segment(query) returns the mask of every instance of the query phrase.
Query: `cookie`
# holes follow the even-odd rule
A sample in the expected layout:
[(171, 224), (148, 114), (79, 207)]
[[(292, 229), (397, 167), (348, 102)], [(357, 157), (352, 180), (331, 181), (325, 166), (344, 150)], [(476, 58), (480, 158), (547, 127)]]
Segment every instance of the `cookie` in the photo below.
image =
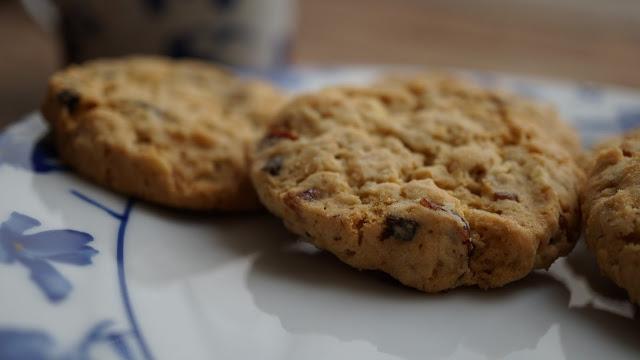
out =
[(619, 286), (626, 289), (632, 301), (640, 304), (640, 134), (639, 129), (624, 136), (607, 141), (596, 148), (588, 165), (587, 182), (581, 197), (585, 238), (589, 249), (595, 254), (600, 269)]
[(171, 60), (158, 57), (132, 57), (118, 59), (93, 61), (79, 66), (72, 66), (53, 75), (49, 82), (48, 93), (42, 108), (43, 115), (50, 123), (61, 159), (78, 173), (105, 187), (156, 203), (179, 208), (198, 209), (238, 210), (256, 208), (259, 204), (249, 178), (249, 152), (257, 138), (262, 135), (272, 116), (284, 101), (284, 97), (275, 89), (263, 83), (243, 81), (228, 73), (204, 62), (185, 60)]
[(536, 105), (511, 96), (480, 89), (446, 76), (420, 75), (410, 79), (388, 81), (369, 87), (337, 87), (302, 96), (291, 101), (278, 115), (268, 134), (255, 150), (251, 174), (260, 199), (288, 228), (357, 269), (382, 270), (407, 285), (430, 293), (467, 285), (476, 285), (482, 288), (498, 287), (523, 277), (536, 268), (547, 268), (555, 259), (568, 253), (574, 246), (579, 230), (578, 190), (585, 177), (571, 153), (572, 145), (562, 143), (557, 136), (547, 131), (550, 125), (564, 127), (558, 119)]

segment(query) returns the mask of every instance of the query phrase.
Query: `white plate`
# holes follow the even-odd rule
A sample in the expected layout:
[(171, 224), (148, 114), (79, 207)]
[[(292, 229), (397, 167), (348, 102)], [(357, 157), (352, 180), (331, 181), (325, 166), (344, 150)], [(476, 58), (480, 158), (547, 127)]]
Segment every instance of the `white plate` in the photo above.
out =
[[(437, 295), (426, 295), (370, 273), (354, 271), (329, 255), (300, 242), (283, 228), (279, 220), (267, 214), (235, 215), (196, 214), (162, 209), (115, 195), (81, 180), (59, 165), (41, 138), (46, 128), (39, 115), (31, 115), (5, 132), (0, 140), (0, 359), (442, 359), (529, 358), (586, 359), (637, 359), (640, 355), (639, 327), (635, 307), (626, 301), (625, 294), (599, 275), (592, 256), (580, 245), (568, 258), (557, 261), (548, 272), (536, 272), (522, 280), (497, 290), (460, 289)], [(509, 89), (531, 97), (553, 102), (580, 130), (586, 143), (640, 124), (640, 94), (626, 90), (488, 74), (467, 73), (485, 85)], [(364, 82), (377, 72), (372, 68), (297, 69), (272, 74), (271, 79), (296, 92), (337, 82)]]

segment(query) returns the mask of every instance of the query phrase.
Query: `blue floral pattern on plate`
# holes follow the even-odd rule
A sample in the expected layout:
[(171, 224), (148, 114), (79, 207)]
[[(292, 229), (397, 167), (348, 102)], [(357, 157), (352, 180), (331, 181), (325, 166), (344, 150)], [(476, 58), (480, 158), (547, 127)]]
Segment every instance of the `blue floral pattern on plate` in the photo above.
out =
[(631, 130), (640, 127), (640, 108), (636, 109), (623, 111), (618, 114), (617, 119), (619, 126), (625, 131)]
[(64, 300), (72, 290), (72, 285), (61, 273), (52, 266), (50, 262), (56, 262), (82, 266), (92, 264), (92, 257), (99, 252), (87, 244), (94, 239), (90, 234), (74, 230), (50, 230), (26, 234), (25, 232), (41, 225), (40, 221), (26, 215), (14, 211), (6, 221), (0, 225), (0, 263), (10, 264), (19, 263), (29, 269), (31, 279), (42, 291), (51, 302), (58, 302)]
[(46, 360), (83, 360), (91, 358), (90, 352), (95, 345), (105, 343), (110, 346), (115, 356), (121, 359), (133, 359), (131, 350), (127, 344), (126, 339), (127, 333), (108, 330), (114, 324), (110, 321), (106, 320), (98, 323), (91, 329), (77, 345), (67, 350), (60, 350), (56, 345), (55, 339), (45, 331), (35, 330), (9, 329), (0, 329), (0, 359), (7, 360)]
[(33, 170), (38, 173), (46, 173), (56, 171), (65, 171), (69, 169), (58, 160), (57, 151), (47, 135), (35, 143), (31, 156), (31, 166)]

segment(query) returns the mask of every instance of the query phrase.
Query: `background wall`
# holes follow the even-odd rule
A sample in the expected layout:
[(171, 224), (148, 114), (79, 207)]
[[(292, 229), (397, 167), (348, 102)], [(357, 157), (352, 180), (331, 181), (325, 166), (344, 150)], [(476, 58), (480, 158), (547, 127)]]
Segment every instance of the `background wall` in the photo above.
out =
[[(319, 64), (368, 63), (424, 64), (434, 66), (449, 66), (504, 71), (619, 84), (640, 87), (640, 1), (635, 0), (340, 0), (298, 0), (298, 31), (294, 39), (293, 62)], [(60, 45), (55, 34), (46, 33), (35, 25), (16, 0), (0, 0), (0, 126), (38, 107), (48, 75), (61, 64)]]
[(319, 1), (307, 0), (300, 3), (300, 24), (297, 42), (297, 58), (301, 61), (329, 63), (420, 63), (529, 73), (640, 86), (640, 0), (450, 0), (329, 0)]

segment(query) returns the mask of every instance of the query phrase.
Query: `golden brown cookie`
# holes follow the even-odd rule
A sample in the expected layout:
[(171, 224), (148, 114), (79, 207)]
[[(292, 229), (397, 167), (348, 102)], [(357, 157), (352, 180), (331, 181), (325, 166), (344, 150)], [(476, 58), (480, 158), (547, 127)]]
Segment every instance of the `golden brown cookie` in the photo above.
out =
[(299, 97), (288, 104), (279, 114), (270, 132), (257, 148), (252, 168), (252, 179), (262, 202), (292, 231), (305, 237), (314, 244), (333, 253), (341, 260), (356, 268), (383, 270), (407, 285), (430, 293), (465, 285), (475, 285), (485, 288), (498, 287), (523, 277), (536, 268), (545, 268), (572, 249), (578, 236), (579, 224), (578, 189), (585, 178), (570, 152), (576, 149), (548, 131), (549, 126), (564, 127), (555, 116), (526, 101), (503, 94), (483, 90), (447, 77), (424, 75), (411, 79), (387, 81), (371, 87), (338, 87)]
[(211, 65), (199, 61), (173, 60), (156, 57), (131, 57), (118, 59), (93, 61), (79, 66), (72, 66), (53, 75), (49, 83), (48, 93), (42, 108), (43, 114), (51, 125), (61, 158), (80, 174), (108, 188), (164, 205), (180, 208), (234, 210), (255, 208), (258, 204), (248, 176), (248, 152), (285, 99), (275, 88), (259, 82), (247, 82)]
[(610, 140), (600, 145), (594, 150), (588, 166), (588, 175), (587, 184), (581, 196), (585, 237), (589, 249), (595, 253), (600, 269), (618, 285), (627, 290), (631, 299), (640, 304), (640, 129), (620, 137)]

